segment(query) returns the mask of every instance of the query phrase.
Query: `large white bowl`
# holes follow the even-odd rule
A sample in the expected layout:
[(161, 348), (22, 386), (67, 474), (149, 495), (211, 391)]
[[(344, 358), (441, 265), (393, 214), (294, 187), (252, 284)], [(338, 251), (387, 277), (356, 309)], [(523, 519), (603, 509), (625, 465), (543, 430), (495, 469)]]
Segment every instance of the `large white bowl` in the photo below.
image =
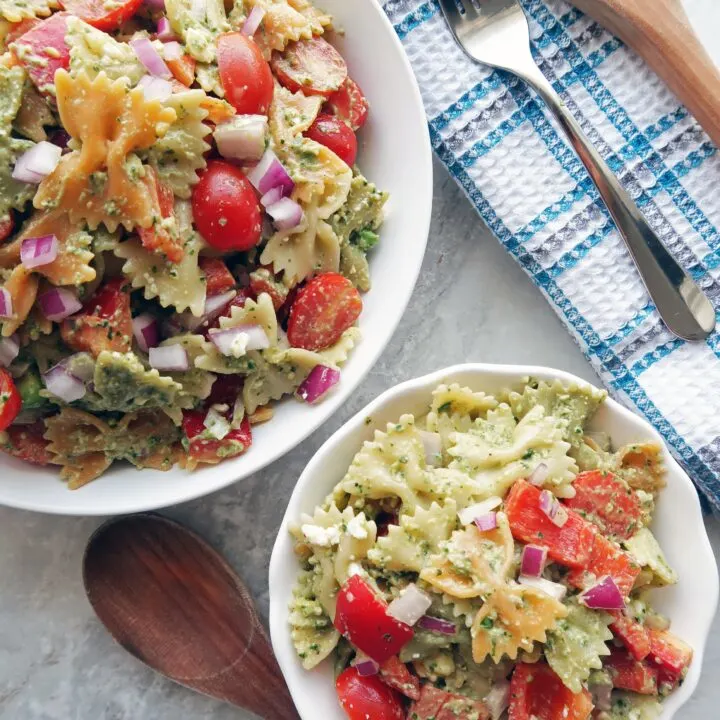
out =
[[(524, 376), (582, 382), (579, 378), (564, 372), (540, 367), (467, 364), (452, 367), (403, 383), (387, 391), (352, 418), (320, 448), (301, 475), (292, 495), (274, 547), (269, 570), (270, 604), (270, 629), (273, 648), (301, 717), (305, 720), (346, 720), (336, 700), (332, 669), (328, 660), (311, 672), (303, 670), (292, 645), (288, 623), (288, 609), (299, 568), (287, 526), (298, 521), (302, 512), (310, 513), (343, 477), (353, 457), (364, 441), (371, 439), (376, 429), (383, 429), (405, 412), (421, 414), (427, 411), (432, 391), (439, 383), (454, 382), (490, 393), (517, 384)], [(718, 574), (715, 560), (704, 526), (697, 493), (689, 478), (667, 451), (660, 435), (645, 421), (609, 399), (592, 419), (591, 428), (609, 433), (615, 444), (622, 444), (640, 441), (653, 441), (663, 445), (667, 471), (667, 488), (661, 493), (652, 528), (672, 565), (680, 574), (678, 585), (654, 592), (654, 605), (672, 620), (672, 630), (694, 647), (694, 660), (685, 682), (664, 704), (663, 720), (670, 720), (691, 695), (698, 683), (706, 640), (718, 601)]]
[(271, 422), (254, 428), (254, 443), (247, 455), (189, 473), (176, 468), (166, 473), (118, 465), (100, 479), (79, 490), (70, 492), (58, 478), (57, 469), (41, 469), (0, 454), (0, 504), (50, 513), (87, 515), (128, 513), (158, 508), (192, 499), (217, 490), (251, 474), (285, 454), (328, 419), (366, 375), (390, 339), (408, 303), (420, 269), (428, 236), (432, 197), (432, 161), (426, 120), (416, 81), (396, 35), (381, 8), (372, 0), (322, 0), (322, 7), (334, 15), (345, 34), (337, 37), (335, 42), (347, 61), (352, 76), (365, 91), (371, 105), (370, 119), (360, 134), (359, 166), (367, 177), (391, 194), (380, 244), (371, 257), (373, 289), (364, 297), (364, 310), (359, 323), (363, 337), (343, 370), (341, 384), (324, 402), (313, 408), (291, 399), (280, 404)]

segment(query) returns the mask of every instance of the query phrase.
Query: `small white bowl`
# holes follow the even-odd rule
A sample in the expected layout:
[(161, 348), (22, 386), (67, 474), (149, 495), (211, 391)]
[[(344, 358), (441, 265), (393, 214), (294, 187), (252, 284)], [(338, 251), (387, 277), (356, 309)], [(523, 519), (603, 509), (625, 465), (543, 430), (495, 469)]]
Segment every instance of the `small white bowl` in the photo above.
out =
[[(300, 477), (292, 495), (273, 550), (269, 571), (270, 601), (270, 629), (273, 648), (302, 720), (346, 720), (336, 700), (332, 669), (328, 660), (309, 673), (302, 668), (291, 642), (288, 621), (288, 608), (299, 569), (288, 527), (299, 520), (301, 512), (311, 513), (341, 479), (364, 441), (371, 439), (376, 429), (383, 429), (405, 412), (421, 415), (427, 411), (433, 389), (439, 384), (454, 382), (491, 393), (518, 384), (525, 375), (541, 379), (558, 379), (564, 382), (585, 382), (568, 373), (543, 367), (467, 364), (450, 367), (398, 385), (382, 394), (332, 435), (313, 457)], [(590, 425), (591, 430), (607, 432), (615, 445), (651, 440), (663, 446), (667, 473), (667, 486), (660, 495), (652, 528), (671, 565), (679, 572), (679, 584), (654, 592), (654, 606), (671, 619), (673, 631), (694, 648), (694, 659), (684, 684), (665, 701), (661, 720), (670, 720), (692, 694), (700, 677), (705, 644), (718, 601), (718, 573), (715, 559), (704, 526), (698, 497), (692, 482), (668, 452), (661, 437), (651, 425), (609, 398), (596, 414)]]
[(69, 491), (59, 478), (57, 468), (40, 468), (0, 453), (0, 505), (51, 513), (74, 515), (120, 514), (149, 510), (187, 501), (220, 489), (254, 473), (285, 454), (326, 421), (346, 400), (371, 368), (393, 334), (411, 296), (421, 265), (428, 236), (432, 201), (432, 160), (425, 114), (417, 84), (399, 40), (385, 14), (374, 0), (317, 0), (322, 7), (336, 17), (338, 27), (347, 32), (332, 39), (347, 61), (350, 73), (368, 97), (371, 107), (368, 123), (359, 134), (360, 149), (358, 163), (365, 176), (391, 195), (379, 245), (370, 259), (373, 289), (363, 297), (364, 309), (359, 322), (362, 338), (343, 369), (340, 385), (324, 402), (312, 407), (291, 399), (278, 404), (274, 419), (253, 429), (253, 444), (248, 453), (215, 466), (205, 466), (192, 473), (176, 468), (166, 473), (149, 470), (138, 471), (127, 465), (115, 466), (106, 475), (79, 490)]

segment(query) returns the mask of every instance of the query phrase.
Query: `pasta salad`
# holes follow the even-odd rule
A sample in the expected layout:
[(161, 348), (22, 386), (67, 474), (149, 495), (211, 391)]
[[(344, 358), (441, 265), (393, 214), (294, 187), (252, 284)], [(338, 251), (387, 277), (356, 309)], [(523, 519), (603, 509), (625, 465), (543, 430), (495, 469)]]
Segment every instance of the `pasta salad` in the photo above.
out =
[(586, 424), (605, 399), (605, 393), (591, 386), (528, 380), (521, 386), (493, 396), (454, 384), (436, 387), (427, 414), (417, 419), (407, 413), (363, 444), (346, 473), (322, 505), (291, 529), (302, 568), (289, 611), (292, 640), (304, 669), (311, 670), (326, 660), (334, 662), (338, 701), (350, 720), (499, 720), (651, 720), (660, 714), (662, 699), (682, 683), (692, 659), (692, 649), (669, 630), (669, 620), (653, 609), (651, 591), (678, 582), (650, 528), (656, 500), (665, 483), (661, 447), (648, 443), (612, 448), (610, 437), (586, 431)]
[(317, 403), (340, 379), (339, 369), (360, 337), (355, 325), (371, 282), (367, 256), (376, 244), (387, 197), (358, 170), (356, 133), (368, 119), (368, 101), (350, 76), (344, 59), (327, 38), (333, 19), (306, 0), (2, 0), (0, 14), (0, 449), (33, 464), (57, 464), (70, 489), (80, 487), (101, 475), (116, 460), (165, 471), (177, 463), (190, 469), (247, 452), (252, 442), (252, 426), (273, 417), (273, 403), (289, 393), (306, 403)]

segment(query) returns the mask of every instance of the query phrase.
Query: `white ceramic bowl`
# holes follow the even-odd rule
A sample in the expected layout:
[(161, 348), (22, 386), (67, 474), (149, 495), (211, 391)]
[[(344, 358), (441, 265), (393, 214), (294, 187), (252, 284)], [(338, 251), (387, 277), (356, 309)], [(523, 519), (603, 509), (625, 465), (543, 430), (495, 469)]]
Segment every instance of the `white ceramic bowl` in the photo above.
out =
[(371, 258), (373, 289), (364, 296), (364, 310), (359, 323), (363, 337), (342, 372), (341, 384), (324, 402), (313, 408), (290, 399), (280, 404), (271, 422), (254, 428), (253, 446), (246, 455), (189, 473), (176, 468), (166, 473), (148, 470), (138, 471), (129, 466), (117, 466), (100, 479), (79, 490), (70, 492), (58, 478), (57, 469), (41, 469), (0, 454), (0, 504), (50, 513), (87, 515), (127, 513), (152, 509), (190, 500), (224, 487), (255, 472), (285, 454), (328, 419), (366, 375), (390, 339), (409, 301), (423, 258), (428, 234), (432, 199), (432, 160), (425, 116), (417, 84), (395, 32), (379, 6), (372, 0), (321, 0), (322, 7), (333, 14), (346, 33), (334, 40), (349, 64), (350, 73), (366, 93), (371, 105), (370, 119), (359, 135), (359, 165), (366, 176), (391, 194), (380, 243)]
[[(383, 429), (405, 412), (421, 414), (427, 411), (432, 391), (439, 383), (454, 382), (491, 393), (518, 383), (524, 376), (582, 382), (577, 377), (561, 371), (538, 367), (467, 364), (452, 367), (403, 383), (387, 391), (362, 410), (327, 440), (314, 456), (299, 479), (291, 498), (274, 547), (269, 570), (270, 602), (270, 629), (273, 648), (301, 717), (305, 720), (347, 720), (337, 702), (330, 663), (326, 661), (311, 672), (303, 670), (292, 645), (288, 623), (288, 606), (299, 568), (288, 526), (298, 521), (302, 512), (310, 513), (343, 477), (353, 457), (364, 441), (371, 439), (376, 429)], [(694, 648), (694, 660), (685, 682), (665, 703), (661, 720), (670, 720), (692, 694), (699, 680), (705, 644), (718, 601), (718, 574), (715, 560), (704, 526), (697, 493), (689, 478), (665, 449), (668, 487), (661, 493), (652, 527), (670, 563), (679, 572), (680, 580), (676, 586), (656, 591), (654, 595), (655, 606), (672, 620), (672, 630)], [(607, 400), (593, 419), (590, 429), (608, 432), (616, 445), (639, 441), (655, 441), (664, 446), (661, 436), (645, 421), (612, 400)]]

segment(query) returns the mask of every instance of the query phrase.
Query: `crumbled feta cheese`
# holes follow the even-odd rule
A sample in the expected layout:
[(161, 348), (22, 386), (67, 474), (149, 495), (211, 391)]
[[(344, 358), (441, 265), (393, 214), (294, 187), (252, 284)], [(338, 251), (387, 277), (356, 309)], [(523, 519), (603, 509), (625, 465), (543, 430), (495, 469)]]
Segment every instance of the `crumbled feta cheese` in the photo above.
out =
[(313, 524), (305, 524), (301, 526), (302, 533), (310, 543), (321, 547), (329, 547), (338, 544), (340, 540), (340, 533), (337, 527), (324, 528)]
[(347, 532), (353, 537), (357, 539), (366, 539), (368, 536), (367, 524), (364, 514), (357, 514), (347, 525)]
[(237, 336), (230, 345), (229, 352), (232, 357), (239, 358), (245, 355), (247, 350), (247, 346), (249, 339), (249, 335), (243, 332), (237, 334)]

